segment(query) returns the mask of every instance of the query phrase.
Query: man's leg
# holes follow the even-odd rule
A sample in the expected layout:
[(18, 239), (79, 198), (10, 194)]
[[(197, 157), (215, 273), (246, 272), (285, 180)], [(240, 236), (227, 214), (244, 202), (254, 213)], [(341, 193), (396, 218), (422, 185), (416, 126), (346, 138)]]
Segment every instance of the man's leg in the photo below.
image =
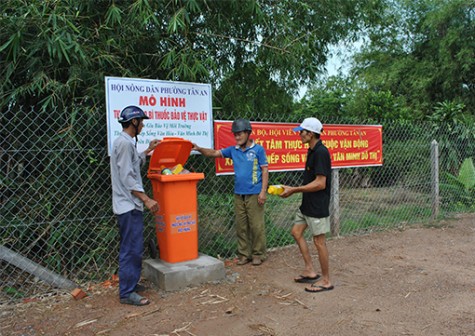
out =
[(118, 216), (119, 229), (120, 235), (119, 268), (119, 294), (121, 299), (127, 298), (134, 291), (137, 284), (140, 279), (143, 253), (143, 213), (136, 210), (131, 211)]
[(306, 228), (307, 228), (307, 224), (303, 223), (295, 223), (292, 228), (291, 233), (298, 246), (303, 258), (305, 266), (305, 271), (300, 275), (308, 277), (314, 277), (317, 275), (315, 271), (309, 251), (308, 245), (304, 237), (304, 233)]
[(256, 257), (263, 261), (267, 258), (266, 238), (265, 229), (264, 206), (258, 204), (258, 195), (251, 195), (246, 197), (246, 206), (248, 210), (248, 217), (250, 230), (251, 244), (251, 249), (253, 258)]
[(329, 268), (329, 257), (328, 250), (326, 244), (326, 233), (330, 232), (330, 221), (329, 217), (319, 218), (307, 217), (306, 220), (311, 230), (313, 238), (313, 241), (318, 252), (318, 256), (322, 274), (322, 279), (315, 283), (311, 286), (304, 289), (308, 292), (316, 293), (330, 290), (334, 289), (330, 281)]
[(236, 224), (237, 246), (238, 251), (238, 255), (241, 259), (244, 258), (251, 259), (251, 252), (249, 243), (249, 227), (247, 211), (245, 205), (245, 201), (242, 196), (238, 195), (234, 195), (235, 218)]
[(327, 287), (331, 285), (329, 271), (329, 257), (328, 250), (326, 245), (326, 241), (325, 234), (319, 234), (321, 235), (314, 236), (313, 239), (315, 245), (318, 252), (319, 261), (322, 273), (322, 278), (316, 285)]

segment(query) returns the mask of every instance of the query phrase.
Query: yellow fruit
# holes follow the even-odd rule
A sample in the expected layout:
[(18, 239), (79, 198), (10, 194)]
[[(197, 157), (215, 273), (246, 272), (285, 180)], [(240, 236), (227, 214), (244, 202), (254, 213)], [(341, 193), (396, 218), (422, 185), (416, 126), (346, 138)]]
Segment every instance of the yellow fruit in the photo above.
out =
[(272, 185), (268, 187), (268, 193), (274, 195), (280, 195), (284, 190), (283, 186), (279, 185)]

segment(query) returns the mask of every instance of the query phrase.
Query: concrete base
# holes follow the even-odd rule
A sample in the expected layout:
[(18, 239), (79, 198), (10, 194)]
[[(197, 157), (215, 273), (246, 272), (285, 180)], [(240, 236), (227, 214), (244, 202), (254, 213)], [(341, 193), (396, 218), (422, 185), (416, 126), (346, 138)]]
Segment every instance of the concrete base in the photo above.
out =
[(225, 278), (225, 270), (223, 262), (215, 258), (199, 253), (199, 257), (194, 260), (176, 263), (169, 263), (159, 259), (146, 259), (143, 263), (143, 267), (144, 277), (149, 280), (160, 288), (166, 291), (170, 291), (179, 290), (191, 285), (195, 285), (206, 282), (221, 280)]

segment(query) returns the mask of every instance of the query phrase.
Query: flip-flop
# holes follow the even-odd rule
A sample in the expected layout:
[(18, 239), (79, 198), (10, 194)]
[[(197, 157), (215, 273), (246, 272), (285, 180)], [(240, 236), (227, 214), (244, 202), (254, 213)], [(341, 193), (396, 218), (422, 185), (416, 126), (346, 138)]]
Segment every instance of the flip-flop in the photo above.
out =
[(136, 286), (134, 291), (138, 293), (143, 292), (149, 289), (149, 288), (143, 285), (138, 283)]
[(302, 275), (299, 275), (299, 277), (294, 279), (295, 282), (300, 283), (313, 283), (317, 281), (320, 277), (321, 276), (317, 274), (315, 277), (311, 277)]
[(120, 301), (121, 304), (127, 304), (131, 305), (140, 306), (148, 305), (150, 302), (149, 300), (144, 297), (141, 296), (135, 292), (133, 292), (126, 298), (121, 298)]
[(332, 285), (328, 287), (320, 286), (316, 286), (312, 285), (311, 287), (307, 287), (306, 286), (305, 291), (312, 293), (318, 293), (332, 290), (335, 287)]

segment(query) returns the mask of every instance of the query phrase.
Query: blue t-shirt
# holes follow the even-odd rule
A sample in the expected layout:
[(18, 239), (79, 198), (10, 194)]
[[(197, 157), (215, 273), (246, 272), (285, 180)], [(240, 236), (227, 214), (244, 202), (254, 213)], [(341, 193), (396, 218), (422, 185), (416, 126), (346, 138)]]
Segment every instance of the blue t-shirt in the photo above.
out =
[(268, 165), (266, 154), (264, 148), (258, 144), (252, 143), (252, 145), (243, 150), (238, 146), (232, 146), (222, 149), (221, 148), (221, 153), (224, 158), (229, 158), (233, 160), (234, 171), (235, 175), (235, 194), (247, 195), (260, 194), (262, 187), (262, 171), (261, 167)]

